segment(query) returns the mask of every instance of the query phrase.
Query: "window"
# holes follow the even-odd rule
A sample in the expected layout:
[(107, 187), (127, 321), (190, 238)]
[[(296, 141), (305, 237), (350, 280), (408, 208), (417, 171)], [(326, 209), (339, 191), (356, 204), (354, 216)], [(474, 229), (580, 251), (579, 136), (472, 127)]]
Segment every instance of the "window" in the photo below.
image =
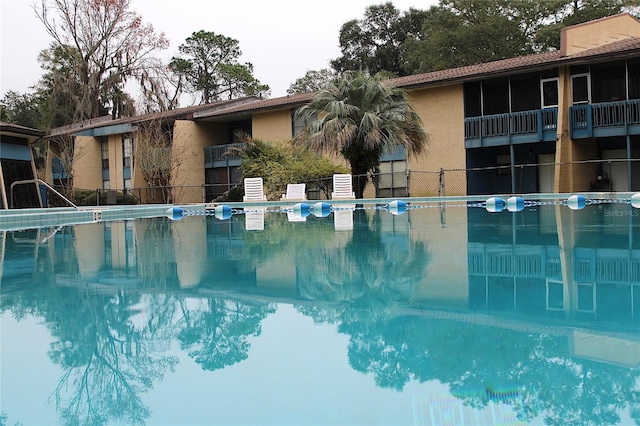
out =
[(617, 62), (591, 66), (591, 83), (592, 87), (591, 100), (595, 103), (619, 101), (626, 100), (626, 71), (624, 62), (621, 61)]
[(123, 168), (123, 187), (126, 189), (132, 189), (131, 170), (132, 164), (133, 138), (129, 135), (123, 135), (122, 144)]
[(506, 78), (502, 78), (485, 81), (482, 86), (483, 102), (483, 115), (505, 114), (510, 112), (509, 80)]
[(123, 168), (130, 168), (131, 166), (132, 138), (128, 135), (123, 135), (122, 147), (123, 151)]
[(572, 75), (572, 102), (574, 105), (581, 104), (585, 104), (590, 102), (589, 74), (579, 74), (575, 75)]
[(109, 162), (108, 141), (108, 137), (101, 137), (101, 151), (102, 173), (102, 189), (110, 189), (109, 174)]
[(381, 162), (379, 166), (380, 168), (380, 176), (377, 197), (388, 198), (388, 197), (407, 196), (407, 165), (406, 161), (403, 160), (399, 161), (395, 161)]
[(640, 99), (640, 59), (637, 59), (628, 61), (627, 69), (629, 93), (629, 99)]
[(541, 84), (542, 108), (558, 107), (558, 86), (559, 80), (556, 78), (541, 80)]
[(482, 115), (482, 103), (481, 82), (472, 82), (470, 83), (465, 83), (463, 87), (464, 93), (464, 100), (465, 118), (478, 117)]
[(398, 196), (408, 196), (408, 192), (406, 151), (404, 146), (399, 145), (389, 152), (384, 152), (380, 158), (379, 168), (380, 172), (376, 196), (384, 198)]
[(18, 160), (5, 158), (1, 160), (0, 169), (2, 172), (7, 199), (9, 206), (15, 208), (33, 208), (42, 207), (40, 201), (36, 185), (32, 184), (22, 184), (16, 185), (11, 191), (11, 184), (16, 181), (29, 180), (34, 179), (33, 169), (31, 161)]
[(528, 74), (511, 77), (510, 81), (511, 101), (511, 112), (527, 111), (540, 109), (541, 104), (539, 86), (540, 88), (540, 77), (538, 73)]

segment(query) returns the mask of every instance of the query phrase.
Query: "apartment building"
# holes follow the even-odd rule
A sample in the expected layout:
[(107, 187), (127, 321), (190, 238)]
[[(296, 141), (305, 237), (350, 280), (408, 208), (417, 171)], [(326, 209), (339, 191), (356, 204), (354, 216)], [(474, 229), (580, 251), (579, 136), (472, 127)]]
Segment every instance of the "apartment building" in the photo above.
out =
[[(376, 188), (368, 187), (364, 196), (378, 197), (443, 195), (444, 179), (447, 175), (446, 195), (561, 193), (588, 191), (640, 191), (640, 21), (628, 14), (620, 14), (563, 29), (560, 49), (556, 51), (393, 79), (387, 83), (408, 90), (413, 107), (421, 117), (430, 140), (426, 153), (417, 158), (409, 158), (401, 148), (381, 158), (381, 172), (387, 175)], [(175, 161), (170, 184), (178, 187), (173, 200), (180, 203), (209, 201), (240, 182), (239, 159), (224, 155), (228, 147), (241, 142), (237, 135), (246, 134), (263, 141), (288, 141), (305, 125), (295, 117), (295, 111), (312, 99), (312, 93), (269, 99), (247, 98), (118, 120), (96, 121), (53, 130), (52, 135), (74, 135), (77, 157), (74, 161), (73, 184), (75, 188), (123, 191), (147, 186), (136, 164), (136, 134), (142, 122), (160, 119), (171, 132), (171, 156)]]

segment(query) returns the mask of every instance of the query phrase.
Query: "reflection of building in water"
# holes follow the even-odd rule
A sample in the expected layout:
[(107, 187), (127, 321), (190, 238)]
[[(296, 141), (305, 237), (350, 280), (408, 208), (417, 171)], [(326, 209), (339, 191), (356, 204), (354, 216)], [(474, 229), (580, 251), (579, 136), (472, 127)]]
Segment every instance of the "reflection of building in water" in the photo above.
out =
[(172, 233), (177, 275), (180, 287), (185, 288), (198, 286), (205, 277), (206, 272), (207, 258), (206, 243), (207, 239), (205, 217), (195, 217), (188, 220), (183, 220), (173, 223)]
[(130, 221), (115, 221), (73, 226), (73, 238), (79, 276), (90, 282), (105, 284), (122, 283), (122, 277), (134, 278), (138, 276), (137, 269), (138, 261), (134, 233), (134, 223)]
[[(370, 209), (332, 213), (347, 213), (350, 217), (348, 226), (337, 226), (340, 219), (334, 222), (331, 228), (326, 227), (324, 235), (319, 234), (315, 244), (311, 244), (302, 251), (295, 254), (297, 285), (300, 297), (311, 300), (341, 301), (355, 301), (365, 296), (384, 292), (390, 300), (402, 295), (402, 299), (410, 299), (416, 282), (423, 275), (427, 261), (426, 253), (417, 252), (411, 237), (409, 215), (396, 216), (386, 212)], [(313, 219), (320, 221), (327, 219)]]
[(467, 269), (467, 228), (468, 208), (447, 207), (418, 209), (410, 212), (410, 221), (427, 225), (418, 226), (411, 230), (411, 242), (421, 241), (428, 245), (429, 262), (422, 274), (420, 281), (416, 283), (412, 301), (417, 302), (444, 304), (454, 307), (466, 308), (468, 302)]
[(640, 365), (640, 345), (637, 340), (640, 307), (640, 217), (626, 204), (610, 204), (573, 211), (563, 206), (546, 205), (516, 213), (490, 213), (480, 208), (421, 208), (399, 216), (371, 208), (354, 212), (353, 232), (336, 232), (332, 218), (309, 217), (306, 222), (290, 222), (285, 214), (266, 214), (264, 231), (246, 231), (243, 216), (222, 220), (202, 216), (186, 217), (177, 222), (162, 218), (88, 224), (69, 227), (5, 233), (1, 255), (3, 290), (22, 282), (80, 286), (89, 285), (101, 291), (116, 291), (123, 286), (188, 291), (192, 294), (258, 295), (289, 303), (374, 301), (385, 313), (397, 308), (415, 310), (422, 315), (428, 315), (427, 305), (438, 311), (468, 311), (469, 316), (490, 312), (491, 324), (507, 325), (504, 315), (527, 323), (524, 329), (551, 322), (567, 337), (572, 353), (581, 357), (624, 366)]
[[(570, 346), (574, 354), (588, 359), (635, 367), (640, 365), (640, 344), (635, 337), (631, 339), (619, 336), (621, 322), (628, 325), (628, 330), (636, 329), (640, 315), (640, 222), (631, 206), (610, 204), (605, 206), (593, 206), (583, 211), (572, 211), (563, 206), (540, 206), (534, 211), (526, 211), (521, 215), (503, 215), (496, 219), (479, 210), (470, 214), (468, 263), (469, 267), (469, 307), (476, 310), (512, 312), (549, 319), (569, 319), (591, 328), (596, 327), (604, 332), (576, 331), (569, 333)], [(594, 216), (601, 217), (602, 223), (593, 224)], [(488, 220), (485, 226), (478, 226), (484, 219)]]

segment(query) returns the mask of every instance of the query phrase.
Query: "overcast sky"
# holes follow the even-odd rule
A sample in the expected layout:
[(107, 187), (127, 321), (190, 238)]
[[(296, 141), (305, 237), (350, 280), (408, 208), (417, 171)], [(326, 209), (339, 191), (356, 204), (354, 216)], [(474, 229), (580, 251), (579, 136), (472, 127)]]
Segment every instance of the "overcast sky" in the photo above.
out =
[[(289, 85), (309, 71), (329, 68), (329, 61), (340, 56), (339, 41), (339, 30), (344, 23), (352, 19), (362, 19), (366, 8), (371, 5), (382, 4), (385, 0), (325, 0), (314, 2), (295, 0), (131, 0), (131, 8), (139, 13), (145, 23), (152, 24), (157, 33), (164, 32), (171, 44), (169, 49), (156, 54), (166, 61), (178, 53), (178, 47), (194, 32), (201, 30), (210, 31), (238, 40), (242, 55), (240, 62), (251, 62), (254, 66), (254, 75), (261, 83), (270, 85), (272, 97), (285, 96)], [(37, 60), (38, 53), (49, 46), (51, 39), (46, 33), (43, 25), (36, 17), (32, 6), (33, 0), (0, 0), (0, 55), (1, 60), (0, 91), (1, 97), (9, 90), (21, 92), (31, 92), (30, 87), (38, 81), (42, 73)], [(426, 10), (432, 5), (437, 4), (437, 0), (392, 0), (395, 7), (401, 11), (408, 11), (410, 7)]]

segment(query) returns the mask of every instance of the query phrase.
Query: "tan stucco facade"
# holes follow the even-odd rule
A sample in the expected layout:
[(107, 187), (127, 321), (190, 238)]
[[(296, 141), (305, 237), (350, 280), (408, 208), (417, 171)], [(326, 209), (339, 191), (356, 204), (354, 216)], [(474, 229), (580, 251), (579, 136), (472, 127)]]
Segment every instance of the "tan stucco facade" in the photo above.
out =
[[(86, 136), (77, 136), (75, 139), (75, 145), (73, 165), (74, 189), (85, 189), (89, 190), (102, 189), (101, 143), (97, 138)], [(109, 162), (116, 161), (111, 159), (112, 150), (110, 147), (109, 152)], [(113, 152), (114, 157), (116, 152)]]
[(257, 140), (268, 141), (273, 141), (273, 142), (290, 140), (292, 137), (292, 117), (290, 108), (278, 111), (252, 115), (252, 137)]
[(176, 187), (173, 195), (175, 203), (194, 203), (203, 202), (203, 192), (201, 186), (205, 181), (204, 158), (204, 147), (227, 143), (226, 134), (226, 125), (217, 123), (200, 123), (184, 120), (178, 120), (174, 123), (172, 161), (175, 167), (172, 173), (172, 185)]
[[(410, 101), (413, 108), (420, 116), (429, 139), (425, 152), (419, 156), (409, 158), (408, 167), (410, 171), (429, 171), (436, 172), (441, 169), (465, 169), (466, 161), (464, 142), (464, 126), (459, 125), (464, 121), (463, 89), (461, 84), (414, 91), (410, 93)], [(434, 185), (427, 185), (428, 181), (424, 179), (414, 179), (411, 183), (411, 196), (425, 196), (438, 195), (433, 193)], [(462, 176), (460, 180), (447, 195), (463, 195), (466, 188), (466, 178)]]
[(617, 41), (633, 37), (640, 37), (640, 26), (637, 20), (630, 15), (626, 14), (614, 15), (616, 16), (607, 17), (562, 29), (561, 40), (561, 51), (566, 55), (572, 55), (593, 48)]

